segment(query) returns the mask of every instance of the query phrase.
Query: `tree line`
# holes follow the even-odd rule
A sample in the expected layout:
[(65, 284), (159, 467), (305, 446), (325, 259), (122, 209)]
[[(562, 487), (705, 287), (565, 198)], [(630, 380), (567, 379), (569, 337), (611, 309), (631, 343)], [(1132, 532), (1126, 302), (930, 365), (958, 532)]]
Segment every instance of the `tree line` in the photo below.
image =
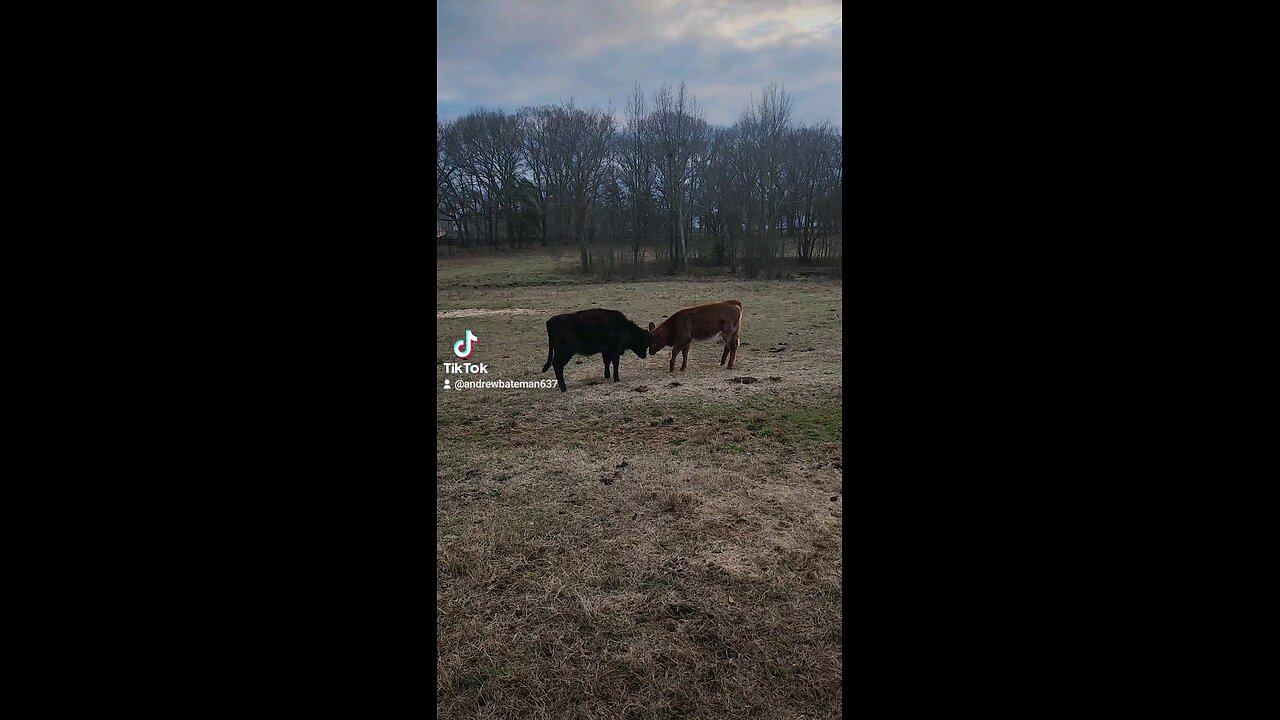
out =
[(731, 127), (710, 126), (692, 93), (681, 83), (677, 89), (665, 83), (649, 98), (637, 83), (619, 119), (611, 110), (577, 108), (572, 101), (523, 109), (515, 113), (479, 109), (450, 122), (437, 121), (437, 218), (447, 225), (450, 238), (463, 246), (518, 247), (555, 244), (576, 247), (583, 271), (626, 268), (637, 274), (647, 261), (675, 270), (689, 271), (691, 261), (758, 274), (786, 255), (808, 263), (818, 258), (838, 258), (842, 216), (842, 134), (827, 122), (799, 126), (792, 119), (793, 101), (777, 83), (765, 87), (760, 97), (752, 100)]

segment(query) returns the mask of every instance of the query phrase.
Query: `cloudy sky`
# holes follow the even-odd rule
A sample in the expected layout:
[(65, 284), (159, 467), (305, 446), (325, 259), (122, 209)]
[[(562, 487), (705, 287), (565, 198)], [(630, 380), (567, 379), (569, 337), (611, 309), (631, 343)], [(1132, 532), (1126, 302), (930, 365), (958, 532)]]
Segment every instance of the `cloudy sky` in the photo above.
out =
[(640, 82), (649, 96), (663, 81), (687, 83), (713, 124), (732, 124), (750, 97), (771, 81), (782, 83), (795, 102), (794, 118), (803, 123), (826, 120), (841, 127), (842, 3), (819, 0), (557, 0), (441, 0), (437, 5), (437, 114), (446, 121), (479, 106), (509, 110), (573, 98), (578, 105), (604, 107), (611, 102), (619, 116), (634, 83)]

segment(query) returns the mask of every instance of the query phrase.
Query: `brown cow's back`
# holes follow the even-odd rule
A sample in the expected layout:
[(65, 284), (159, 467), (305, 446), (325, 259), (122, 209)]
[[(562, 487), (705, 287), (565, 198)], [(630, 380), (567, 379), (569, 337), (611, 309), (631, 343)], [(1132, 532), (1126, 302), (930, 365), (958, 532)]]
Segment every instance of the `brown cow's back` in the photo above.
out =
[(674, 323), (682, 323), (687, 317), (693, 340), (708, 340), (727, 330), (724, 326), (727, 320), (735, 327), (740, 324), (742, 313), (742, 304), (735, 300), (714, 302), (683, 308), (664, 321), (663, 326), (675, 327)]

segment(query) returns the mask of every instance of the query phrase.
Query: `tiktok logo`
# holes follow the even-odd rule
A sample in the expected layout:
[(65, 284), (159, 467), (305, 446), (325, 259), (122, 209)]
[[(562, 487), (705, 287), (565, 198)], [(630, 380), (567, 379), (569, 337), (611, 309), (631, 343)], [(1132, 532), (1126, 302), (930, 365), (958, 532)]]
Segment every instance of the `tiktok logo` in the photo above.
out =
[[(472, 351), (472, 343), (479, 339), (470, 329), (466, 330), (465, 338), (454, 343), (453, 350), (455, 355), (461, 358), (465, 358), (469, 357)], [(463, 348), (465, 343), (465, 351)]]

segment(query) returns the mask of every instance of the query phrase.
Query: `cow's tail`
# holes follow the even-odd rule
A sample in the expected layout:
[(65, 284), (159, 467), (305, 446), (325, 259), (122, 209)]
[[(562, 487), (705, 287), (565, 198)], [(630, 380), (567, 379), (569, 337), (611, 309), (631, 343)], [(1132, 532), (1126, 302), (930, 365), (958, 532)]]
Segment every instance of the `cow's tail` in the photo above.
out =
[(546, 363), (542, 369), (542, 372), (546, 372), (550, 368), (552, 364), (554, 351), (553, 350), (553, 345), (549, 336), (549, 343), (548, 354), (547, 358)]

